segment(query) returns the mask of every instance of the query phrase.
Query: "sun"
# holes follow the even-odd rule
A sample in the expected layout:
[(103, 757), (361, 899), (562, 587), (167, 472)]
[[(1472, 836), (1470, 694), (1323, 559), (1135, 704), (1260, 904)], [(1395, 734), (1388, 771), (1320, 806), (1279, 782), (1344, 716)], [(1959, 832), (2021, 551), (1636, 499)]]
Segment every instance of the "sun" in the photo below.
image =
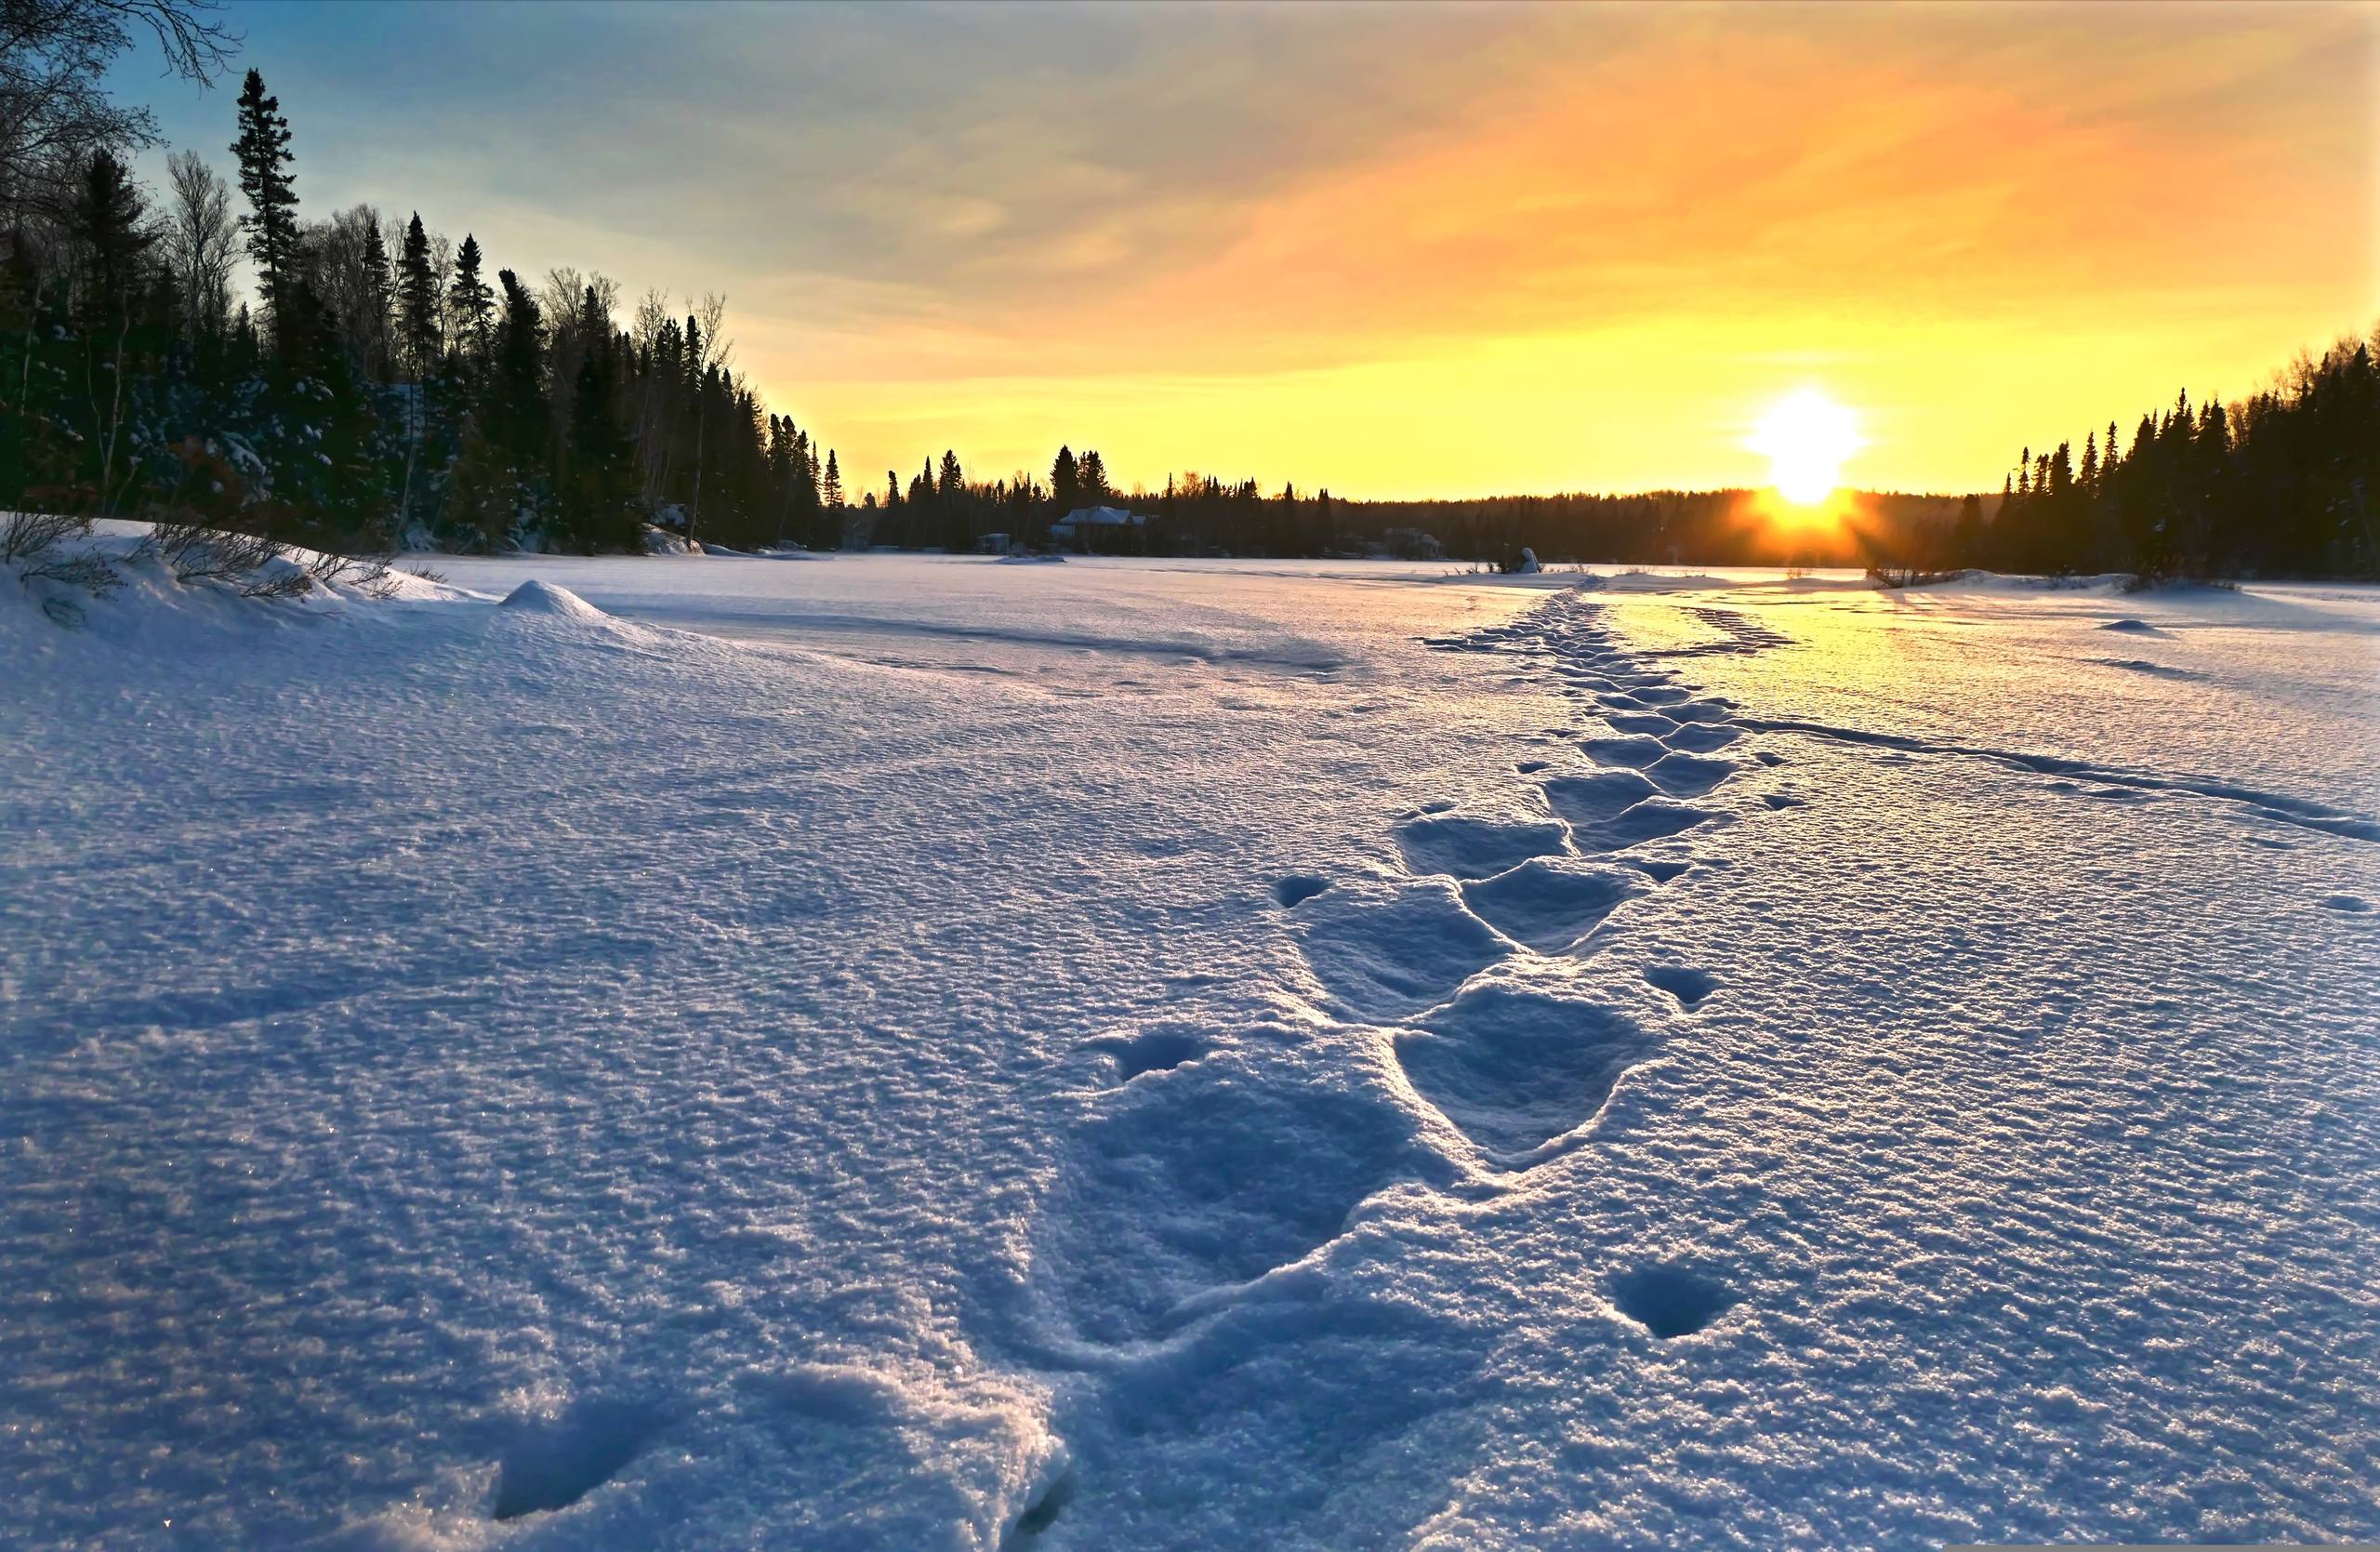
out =
[(1771, 459), (1771, 484), (1789, 501), (1805, 507), (1822, 503), (1838, 486), (1843, 461), (1862, 445), (1852, 412), (1815, 388), (1803, 388), (1778, 402), (1764, 416), (1747, 446)]

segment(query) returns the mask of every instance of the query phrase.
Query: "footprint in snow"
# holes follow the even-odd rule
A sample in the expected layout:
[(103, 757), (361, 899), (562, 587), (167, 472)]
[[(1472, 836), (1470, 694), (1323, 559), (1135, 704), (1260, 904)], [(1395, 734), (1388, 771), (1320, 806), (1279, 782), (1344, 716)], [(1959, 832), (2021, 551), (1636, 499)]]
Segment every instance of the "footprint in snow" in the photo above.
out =
[(1647, 736), (1627, 736), (1608, 738), (1591, 738), (1583, 741), (1580, 748), (1599, 764), (1643, 769), (1670, 755), (1668, 748), (1657, 739)]
[(1442, 875), (1403, 880), (1345, 880), (1299, 907), (1288, 919), (1306, 964), (1339, 1012), (1361, 1021), (1392, 1022), (1443, 1002), (1475, 973), (1510, 955), (1514, 946), (1465, 907), (1453, 881)]
[(1511, 1169), (1539, 1161), (1539, 1150), (1595, 1119), (1622, 1074), (1658, 1049), (1658, 1038), (1615, 1009), (1525, 988), (1490, 983), (1469, 988), (1419, 1027), (1401, 1031), (1395, 1039), (1395, 1058), (1412, 1088), (1484, 1154)]
[(1687, 1012), (1694, 1012), (1717, 990), (1720, 985), (1716, 978), (1705, 971), (1683, 965), (1646, 966), (1642, 972), (1643, 978), (1648, 983), (1668, 993)]
[(1644, 770), (1648, 779), (1669, 796), (1689, 798), (1708, 794), (1739, 769), (1734, 761), (1683, 752), (1669, 753)]
[(1210, 1053), (1207, 1041), (1183, 1030), (1159, 1028), (1130, 1035), (1100, 1037), (1085, 1042), (1092, 1049), (1108, 1055), (1115, 1064), (1117, 1082), (1128, 1082), (1147, 1073), (1168, 1071), (1196, 1061)]
[(1659, 1340), (1669, 1340), (1704, 1330), (1739, 1301), (1726, 1286), (1706, 1274), (1686, 1267), (1657, 1265), (1621, 1274), (1610, 1283), (1612, 1300), (1620, 1312)]
[(1344, 1232), (1348, 1216), (1367, 1199), (1399, 1175), (1434, 1173), (1419, 1147), (1412, 1115), (1369, 1083), (1329, 1088), (1300, 1085), (1228, 1052), (1165, 1071), (1116, 1091), (1112, 1103), (1075, 1134), (1065, 1212), (1046, 1218), (1034, 1266), (1080, 1338), (1113, 1346), (1161, 1337), (1184, 1328), (1216, 1293), (1301, 1259)]
[(1506, 936), (1542, 952), (1557, 952), (1577, 943), (1622, 904), (1646, 890), (1645, 879), (1638, 871), (1567, 858), (1534, 858), (1496, 876), (1462, 885), (1462, 896), (1469, 909)]
[(1449, 804), (1398, 825), (1394, 835), (1409, 868), (1418, 874), (1445, 873), (1460, 879), (1483, 878), (1506, 869), (1533, 856), (1561, 854), (1567, 849), (1563, 825), (1553, 819), (1452, 813)]
[(1293, 908), (1328, 888), (1328, 881), (1312, 875), (1289, 875), (1277, 881), (1273, 887), (1273, 895), (1279, 905), (1285, 908)]
[(589, 1399), (574, 1404), (559, 1416), (525, 1426), (504, 1452), (498, 1470), (491, 1516), (501, 1520), (567, 1507), (618, 1474), (641, 1453), (668, 1420), (663, 1410), (644, 1402)]
[(1740, 729), (1729, 724), (1712, 723), (1698, 723), (1680, 726), (1660, 741), (1673, 749), (1696, 754), (1710, 754), (1733, 743), (1742, 736)]

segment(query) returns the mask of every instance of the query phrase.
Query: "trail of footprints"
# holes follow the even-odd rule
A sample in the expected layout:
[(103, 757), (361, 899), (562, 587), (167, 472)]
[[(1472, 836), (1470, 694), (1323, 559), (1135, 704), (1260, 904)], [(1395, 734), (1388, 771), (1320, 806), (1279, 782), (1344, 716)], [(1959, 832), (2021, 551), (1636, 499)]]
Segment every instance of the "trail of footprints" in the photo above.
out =
[[(1612, 641), (1593, 604), (1566, 593), (1503, 627), (1428, 644), (1445, 650), (1510, 654), (1595, 708), (1595, 732), (1561, 729), (1585, 759), (1519, 761), (1516, 771), (1542, 800), (1528, 812), (1482, 813), (1438, 803), (1403, 819), (1394, 836), (1409, 871), (1399, 878), (1283, 877), (1272, 890), (1333, 1015), (1346, 1023), (1387, 1028), (1398, 1077), (1471, 1144), (1473, 1171), (1516, 1174), (1548, 1160), (1595, 1118), (1625, 1069), (1652, 1055), (1663, 1039), (1642, 1000), (1582, 997), (1577, 973), (1528, 974), (1593, 954), (1597, 926), (1629, 900), (1672, 884), (1693, 865), (1663, 842), (1730, 817), (1702, 801), (1746, 767), (1729, 753), (1744, 736), (1730, 701), (1698, 695)], [(1086, 1130), (1081, 1182), (1049, 1259), (1080, 1334), (1104, 1344), (1158, 1339), (1196, 1316), (1197, 1293), (1259, 1277), (1336, 1236), (1352, 1207), (1395, 1177), (1455, 1179), (1464, 1173), (1359, 1081), (1325, 1094), (1287, 1089), (1256, 1074), (1251, 1055), (1185, 1028), (1092, 1042), (1119, 1090)], [(1717, 977), (1690, 965), (1652, 965), (1641, 976), (1677, 1015), (1690, 1015), (1724, 989)], [(1244, 1188), (1250, 1162), (1279, 1151), (1281, 1138), (1296, 1138), (1296, 1192)], [(1776, 639), (1713, 619), (1732, 643)]]
[[(1602, 1113), (1617, 1083), (1726, 989), (1721, 979), (1695, 964), (1655, 963), (1583, 975), (1606, 920), (1631, 901), (1715, 866), (1693, 858), (1689, 837), (1745, 814), (1803, 806), (1792, 790), (1715, 795), (1785, 757), (1759, 745), (1782, 735), (1876, 748), (1886, 762), (1930, 754), (1977, 757), (2048, 777), (2051, 791), (2129, 802), (2188, 794), (2237, 805), (2241, 818), (2380, 841), (2380, 821), (2283, 795), (1807, 723), (1763, 720), (1684, 683), (1657, 661), (1770, 650), (1788, 639), (1732, 610), (1693, 609), (1715, 640), (1654, 653), (1627, 650), (1601, 624), (1599, 606), (1575, 592), (1556, 594), (1510, 623), (1428, 645), (1512, 657), (1514, 685), (1555, 685), (1593, 726), (1548, 727), (1514, 768), (1523, 801), (1497, 812), (1428, 803), (1395, 826), (1402, 877), (1284, 876), (1271, 894), (1333, 1018), (1385, 1032), (1391, 1064), (1282, 1062), (1311, 1032), (1284, 1026), (1218, 1042), (1203, 1028), (1147, 1028), (1091, 1044), (1113, 1087), (1079, 1135), (1076, 1165), (1044, 1217), (1037, 1270), (1071, 1337), (1045, 1355), (1078, 1367), (1163, 1366), (1202, 1340), (1246, 1344), (1221, 1324), (1254, 1285), (1280, 1278), (1347, 1232), (1368, 1200), (1402, 1180), (1464, 1195), (1496, 1191), (1573, 1147)], [(1700, 1332), (1738, 1302), (1728, 1286), (1693, 1266), (1652, 1264), (1615, 1269), (1606, 1288), (1613, 1307), (1658, 1341)], [(1106, 1405), (1181, 1405), (1165, 1383), (1113, 1386)], [(1056, 1494), (1025, 1510), (1011, 1543), (1028, 1542), (1055, 1517)], [(1421, 1099), (1461, 1141), (1416, 1120), (1398, 1087)], [(2373, 910), (2362, 897), (2334, 895), (2320, 904), (2340, 913)]]
[[(1601, 923), (1630, 900), (1670, 886), (1695, 869), (1678, 838), (1731, 817), (1706, 800), (1747, 767), (1731, 703), (1695, 693), (1614, 643), (1590, 603), (1564, 593), (1510, 624), (1430, 646), (1514, 656), (1521, 683), (1558, 680), (1563, 694), (1592, 706), (1593, 731), (1548, 730), (1578, 750), (1515, 762), (1525, 803), (1494, 814), (1437, 803), (1406, 816), (1394, 834), (1408, 870), (1398, 878), (1281, 877), (1270, 891), (1333, 1016), (1386, 1031), (1393, 1067), (1333, 1063), (1285, 1080), (1277, 1057), (1307, 1037), (1294, 1028), (1251, 1030), (1226, 1043), (1192, 1023), (1091, 1041), (1089, 1054), (1113, 1086), (1077, 1137), (1077, 1159), (1040, 1225), (1036, 1275), (1064, 1333), (1040, 1355), (1063, 1365), (1159, 1364), (1247, 1291), (1336, 1240), (1366, 1200), (1402, 1179), (1464, 1193), (1488, 1191), (1560, 1154), (1598, 1116), (1620, 1078), (1725, 987), (1706, 970), (1677, 963), (1644, 967), (1641, 990), (1595, 986), (1577, 974)], [(1700, 1329), (1734, 1301), (1726, 1289), (1689, 1268), (1642, 1267), (1614, 1276), (1613, 1306), (1660, 1339)], [(1420, 1121), (1395, 1093), (1400, 1084), (1435, 1109), (1461, 1142)], [(1038, 1505), (1018, 1522), (1011, 1543), (1029, 1543), (1050, 1519)], [(1740, 651), (1753, 633), (1712, 620)]]

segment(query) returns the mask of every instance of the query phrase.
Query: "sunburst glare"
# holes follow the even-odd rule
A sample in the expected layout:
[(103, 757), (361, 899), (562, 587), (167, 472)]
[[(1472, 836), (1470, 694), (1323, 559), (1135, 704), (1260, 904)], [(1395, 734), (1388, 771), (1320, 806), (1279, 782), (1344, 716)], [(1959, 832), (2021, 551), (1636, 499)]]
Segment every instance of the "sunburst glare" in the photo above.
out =
[(1765, 415), (1747, 446), (1771, 459), (1771, 484), (1788, 501), (1805, 506), (1821, 504), (1839, 485), (1843, 462), (1863, 445), (1853, 412), (1815, 388), (1803, 388), (1778, 403)]

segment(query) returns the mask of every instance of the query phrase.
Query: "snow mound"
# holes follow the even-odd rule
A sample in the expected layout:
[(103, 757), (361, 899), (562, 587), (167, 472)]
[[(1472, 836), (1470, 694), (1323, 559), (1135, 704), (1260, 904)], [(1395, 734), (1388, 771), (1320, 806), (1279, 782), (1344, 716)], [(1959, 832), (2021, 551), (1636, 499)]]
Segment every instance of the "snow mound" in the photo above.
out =
[(534, 613), (578, 619), (598, 620), (610, 618), (605, 612), (567, 590), (533, 579), (522, 584), (501, 601), (501, 606)]

